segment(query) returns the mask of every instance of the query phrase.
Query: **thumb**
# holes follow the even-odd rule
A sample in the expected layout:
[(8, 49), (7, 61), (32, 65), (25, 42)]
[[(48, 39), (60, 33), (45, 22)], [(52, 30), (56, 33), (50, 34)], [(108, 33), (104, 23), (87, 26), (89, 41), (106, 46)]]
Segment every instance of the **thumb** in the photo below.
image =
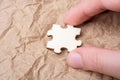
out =
[(67, 60), (68, 65), (72, 66), (74, 68), (81, 68), (81, 69), (93, 71), (109, 75), (120, 79), (120, 51), (115, 51), (104, 49), (97, 48), (93, 47), (83, 47), (79, 48), (72, 52), (68, 55)]

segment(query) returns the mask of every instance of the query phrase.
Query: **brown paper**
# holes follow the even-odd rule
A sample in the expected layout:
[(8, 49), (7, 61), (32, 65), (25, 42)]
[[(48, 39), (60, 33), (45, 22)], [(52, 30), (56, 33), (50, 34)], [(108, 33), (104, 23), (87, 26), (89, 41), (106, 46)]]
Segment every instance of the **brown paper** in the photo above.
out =
[[(67, 11), (72, 7), (80, 1), (78, 0), (1, 0), (0, 3), (0, 80), (118, 80), (111, 77), (102, 74), (80, 70), (74, 69), (70, 67), (66, 64), (66, 56), (69, 54), (64, 51), (61, 55), (56, 55), (52, 50), (46, 49), (46, 44), (48, 40), (48, 38), (46, 35), (47, 31), (53, 26), (51, 25), (55, 23), (57, 24), (64, 25), (63, 20)], [(77, 39), (81, 39), (83, 42), (83, 46), (93, 46), (111, 49), (120, 49), (120, 13), (110, 12), (106, 12), (99, 15), (98, 15), (88, 22), (83, 25), (81, 25), (82, 31), (82, 35)]]

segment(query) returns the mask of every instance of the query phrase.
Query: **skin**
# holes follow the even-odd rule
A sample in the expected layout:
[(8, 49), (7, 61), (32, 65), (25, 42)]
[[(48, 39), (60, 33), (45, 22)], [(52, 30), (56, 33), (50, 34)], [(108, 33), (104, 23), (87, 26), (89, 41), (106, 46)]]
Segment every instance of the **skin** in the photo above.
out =
[[(68, 65), (69, 65), (74, 68), (79, 68), (81, 69), (93, 71), (101, 73), (112, 76), (116, 78), (120, 79), (120, 50), (111, 50), (99, 48), (93, 47), (81, 47), (76, 49), (70, 53), (69, 54), (67, 58), (67, 61)], [(74, 26), (81, 24), (92, 17), (106, 10), (117, 11), (115, 12), (120, 12), (120, 0), (81, 0), (81, 2), (72, 9), (70, 11), (67, 15), (64, 20), (64, 23), (67, 24), (76, 25)]]

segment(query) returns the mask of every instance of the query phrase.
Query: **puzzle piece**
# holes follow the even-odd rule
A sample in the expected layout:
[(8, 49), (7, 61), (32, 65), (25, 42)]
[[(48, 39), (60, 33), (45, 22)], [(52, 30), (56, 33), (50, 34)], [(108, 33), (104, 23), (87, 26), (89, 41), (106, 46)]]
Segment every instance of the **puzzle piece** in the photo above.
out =
[(80, 41), (78, 41), (75, 39), (77, 35), (80, 35), (81, 29), (79, 28), (74, 28), (73, 26), (69, 25), (67, 25), (67, 28), (61, 28), (61, 26), (56, 24), (53, 24), (53, 25), (52, 29), (47, 32), (48, 37), (49, 36), (52, 36), (54, 38), (50, 41), (48, 41), (47, 48), (55, 49), (54, 50), (54, 52), (59, 53), (61, 52), (61, 48), (65, 48), (69, 51), (71, 51), (76, 48), (78, 47), (76, 46), (80, 46), (82, 42)]

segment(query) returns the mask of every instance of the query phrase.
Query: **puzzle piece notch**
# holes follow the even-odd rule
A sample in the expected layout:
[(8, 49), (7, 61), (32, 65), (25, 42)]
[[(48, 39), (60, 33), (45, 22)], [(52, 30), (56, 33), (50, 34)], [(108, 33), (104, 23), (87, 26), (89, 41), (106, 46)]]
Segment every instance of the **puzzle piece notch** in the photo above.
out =
[(78, 41), (75, 39), (77, 35), (80, 35), (81, 29), (77, 28), (72, 27), (74, 26), (68, 25), (67, 24), (67, 28), (63, 28), (59, 25), (55, 24), (54, 23), (52, 29), (48, 31), (47, 35), (49, 36), (53, 36), (53, 39), (50, 41), (48, 41), (47, 48), (55, 49), (54, 50), (54, 52), (59, 53), (61, 52), (61, 48), (65, 48), (69, 51), (71, 51), (76, 48), (78, 47), (76, 46), (79, 46), (83, 43), (80, 41)]

